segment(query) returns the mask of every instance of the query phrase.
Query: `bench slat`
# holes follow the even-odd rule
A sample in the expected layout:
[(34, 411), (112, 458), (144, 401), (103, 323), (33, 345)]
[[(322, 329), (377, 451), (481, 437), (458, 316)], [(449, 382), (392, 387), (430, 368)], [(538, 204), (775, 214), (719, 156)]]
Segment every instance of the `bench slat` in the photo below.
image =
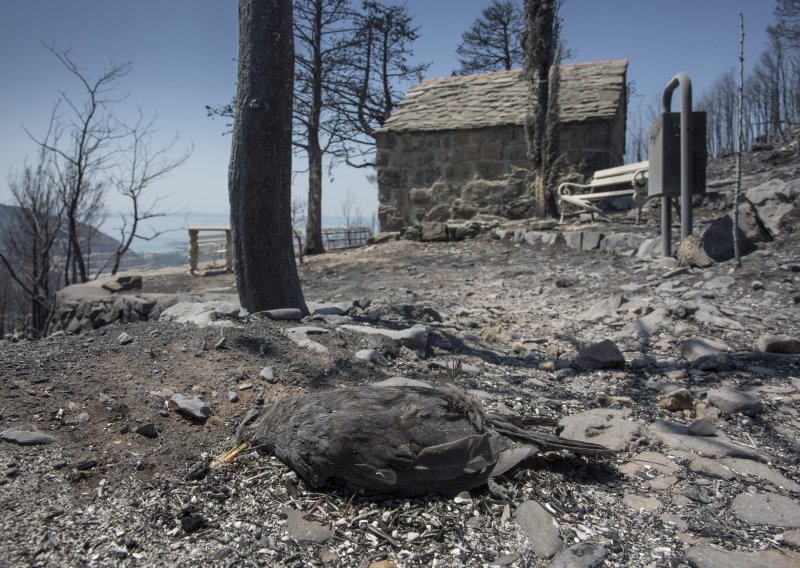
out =
[(637, 171), (650, 169), (648, 160), (636, 163), (628, 164), (603, 170), (596, 171), (593, 176), (594, 180), (604, 179), (602, 178), (612, 177), (623, 174), (635, 174)]

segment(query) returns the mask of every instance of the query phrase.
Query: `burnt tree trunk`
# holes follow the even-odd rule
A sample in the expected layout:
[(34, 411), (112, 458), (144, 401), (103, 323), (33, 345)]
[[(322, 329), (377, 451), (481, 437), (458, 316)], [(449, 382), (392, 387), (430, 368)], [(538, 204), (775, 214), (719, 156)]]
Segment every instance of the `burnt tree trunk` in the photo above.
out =
[(305, 253), (309, 255), (324, 253), (322, 237), (321, 208), (322, 207), (323, 153), (320, 143), (320, 132), (323, 102), (323, 63), (322, 59), (323, 15), (323, 0), (315, 0), (312, 28), (312, 72), (310, 84), (311, 90), (311, 103), (309, 109), (307, 139), (307, 152), (309, 169), (308, 184), (308, 206)]
[(538, 175), (534, 192), (536, 215), (540, 217), (555, 216), (556, 212), (555, 199), (552, 191), (546, 183), (552, 178), (549, 168), (553, 166), (556, 157), (552, 153), (557, 151), (557, 140), (547, 139), (552, 135), (557, 135), (556, 129), (548, 124), (548, 120), (552, 120), (553, 115), (550, 111), (550, 70), (555, 61), (558, 42), (558, 30), (559, 24), (557, 18), (558, 4), (557, 0), (525, 0), (524, 72), (529, 83), (529, 110), (525, 125), (529, 158)]
[(229, 177), (229, 192), (237, 284), (241, 306), (252, 312), (276, 308), (297, 307), (305, 314), (307, 310), (298, 278), (292, 243), (291, 204), (291, 165), (293, 66), (292, 0), (239, 0), (239, 55), (238, 80)]

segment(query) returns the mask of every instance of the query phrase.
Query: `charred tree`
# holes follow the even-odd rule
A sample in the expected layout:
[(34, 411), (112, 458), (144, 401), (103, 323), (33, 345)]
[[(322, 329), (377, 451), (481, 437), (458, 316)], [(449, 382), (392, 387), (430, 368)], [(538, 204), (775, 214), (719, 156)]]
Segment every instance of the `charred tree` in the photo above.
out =
[(510, 70), (523, 62), (521, 39), (525, 26), (522, 8), (518, 0), (493, 0), (491, 4), (483, 10), (482, 14), (462, 36), (461, 42), (456, 49), (460, 66), (458, 74), (466, 74), (505, 70)]
[(239, 45), (238, 78), (229, 180), (229, 192), (237, 284), (241, 305), (251, 312), (288, 307), (299, 308), (304, 314), (308, 312), (299, 282), (292, 245), (291, 200), (292, 150), (292, 108), (294, 51), (292, 29), (292, 0), (239, 0)]
[(548, 185), (556, 177), (555, 169), (559, 154), (558, 147), (558, 114), (557, 109), (558, 73), (552, 74), (551, 70), (557, 62), (560, 22), (558, 18), (559, 2), (555, 0), (525, 0), (524, 72), (529, 84), (529, 108), (525, 126), (530, 162), (537, 173), (534, 191), (536, 215), (541, 217), (556, 216), (556, 206), (554, 194)]

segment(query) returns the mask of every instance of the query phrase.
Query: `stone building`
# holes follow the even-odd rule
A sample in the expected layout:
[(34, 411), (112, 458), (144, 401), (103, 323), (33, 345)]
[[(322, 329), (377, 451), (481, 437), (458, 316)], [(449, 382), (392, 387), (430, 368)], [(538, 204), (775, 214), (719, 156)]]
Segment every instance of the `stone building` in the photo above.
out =
[[(528, 88), (520, 70), (504, 72), (442, 78), (425, 81), (410, 89), (391, 116), (376, 134), (379, 194), (379, 217), (382, 231), (399, 230), (420, 222), (471, 218), (480, 212), (520, 219), (531, 215), (533, 199), (526, 190), (530, 173), (524, 127), (528, 103)], [(575, 169), (586, 174), (622, 163), (625, 148), (626, 88), (627, 60), (562, 65), (559, 114), (561, 123), (560, 150)]]

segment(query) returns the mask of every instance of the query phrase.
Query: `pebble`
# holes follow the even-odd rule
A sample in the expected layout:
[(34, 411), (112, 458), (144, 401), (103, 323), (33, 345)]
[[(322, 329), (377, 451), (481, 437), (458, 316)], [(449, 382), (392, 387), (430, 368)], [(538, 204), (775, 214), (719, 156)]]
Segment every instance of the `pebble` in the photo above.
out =
[(186, 417), (193, 420), (202, 421), (206, 420), (212, 414), (212, 410), (198, 397), (194, 396), (192, 397), (180, 394), (174, 394), (169, 400), (176, 406), (177, 411)]
[(136, 433), (144, 437), (153, 439), (158, 437), (158, 433), (154, 424), (152, 423), (148, 423), (140, 426), (136, 428), (135, 433)]
[(335, 532), (321, 522), (305, 519), (306, 513), (297, 510), (284, 508), (280, 511), (287, 516), (286, 528), (290, 536), (295, 540), (299, 542), (307, 542), (319, 544), (324, 543), (333, 538)]
[(634, 510), (641, 511), (654, 512), (662, 508), (663, 508), (663, 503), (654, 497), (647, 497), (626, 493), (623, 498), (623, 502), (629, 507)]
[(58, 440), (54, 437), (43, 433), (32, 427), (26, 427), (16, 427), (8, 429), (0, 433), (0, 439), (23, 446), (40, 445), (45, 445), (53, 443)]
[(88, 422), (89, 422), (90, 418), (89, 414), (87, 412), (83, 412), (78, 415), (77, 419), (77, 423), (80, 424), (84, 424)]
[(723, 465), (719, 461), (709, 458), (699, 457), (692, 460), (689, 464), (689, 470), (697, 473), (701, 473), (707, 476), (728, 480), (736, 477), (735, 473)]
[(717, 429), (714, 423), (709, 420), (699, 419), (701, 420), (696, 420), (690, 424), (687, 430), (689, 435), (694, 436), (702, 436), (707, 437), (716, 435)]
[(627, 409), (609, 409), (597, 408), (563, 417), (558, 423), (565, 428), (561, 435), (565, 437), (600, 444), (617, 451), (625, 450), (632, 441), (638, 437), (642, 426), (640, 421), (630, 419), (631, 410)]
[(122, 332), (117, 338), (117, 342), (121, 345), (126, 345), (131, 343), (134, 339), (131, 335), (125, 332)]
[(718, 356), (730, 351), (732, 349), (726, 344), (717, 340), (700, 337), (694, 337), (681, 342), (681, 356), (689, 362), (693, 363), (704, 357), (713, 357)]
[(691, 392), (685, 388), (681, 388), (660, 396), (658, 398), (658, 402), (659, 406), (667, 410), (674, 412), (685, 410), (692, 410), (694, 401)]
[(751, 448), (731, 441), (720, 431), (716, 437), (704, 437), (692, 436), (688, 434), (688, 427), (679, 423), (661, 420), (656, 420), (647, 428), (649, 437), (661, 442), (672, 450), (687, 451), (713, 458), (728, 457), (743, 457), (755, 459), (763, 459), (763, 456)]
[(738, 390), (728, 387), (720, 387), (720, 388), (708, 390), (707, 399), (710, 404), (724, 412), (733, 413), (740, 413), (749, 416), (754, 416), (760, 413), (763, 408), (759, 399), (756, 395)]
[(259, 376), (269, 384), (274, 384), (278, 381), (275, 377), (274, 372), (272, 367), (265, 367), (260, 370)]
[(762, 352), (785, 354), (800, 354), (800, 339), (791, 336), (783, 335), (772, 335), (768, 334), (762, 336), (758, 339), (757, 346), (758, 350)]
[(514, 514), (516, 523), (533, 545), (536, 556), (540, 558), (551, 558), (562, 548), (563, 544), (559, 535), (559, 527), (557, 522), (544, 507), (534, 500), (527, 500), (518, 507)]
[(625, 359), (616, 344), (608, 338), (599, 342), (590, 345), (580, 350), (577, 355), (575, 363), (578, 369), (585, 371), (589, 370), (608, 369), (623, 369), (625, 365)]
[(237, 392), (233, 391), (228, 391), (228, 401), (232, 403), (235, 403), (239, 401), (239, 396)]
[(596, 543), (590, 542), (582, 542), (571, 546), (563, 550), (553, 558), (548, 568), (597, 568), (602, 565), (608, 553), (604, 547)]

